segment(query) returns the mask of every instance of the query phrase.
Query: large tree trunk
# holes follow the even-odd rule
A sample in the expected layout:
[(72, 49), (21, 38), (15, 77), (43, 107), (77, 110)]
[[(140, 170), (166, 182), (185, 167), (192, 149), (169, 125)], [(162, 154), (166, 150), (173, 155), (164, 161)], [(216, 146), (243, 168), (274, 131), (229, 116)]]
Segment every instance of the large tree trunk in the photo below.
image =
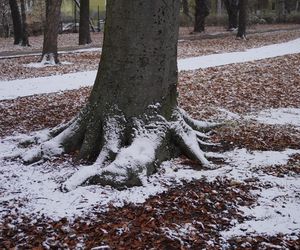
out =
[(24, 46), (30, 46), (28, 36), (28, 26), (26, 18), (25, 4), (24, 0), (20, 0), (21, 8), (22, 24), (22, 33), (23, 35), (21, 45)]
[(237, 29), (238, 25), (238, 0), (224, 0), (225, 7), (227, 11), (228, 15), (228, 30), (233, 30)]
[(238, 29), (237, 38), (246, 39), (246, 34), (247, 18), (248, 0), (239, 0), (239, 22)]
[(82, 45), (89, 44), (92, 42), (90, 33), (89, 14), (89, 0), (80, 0), (80, 15), (79, 34), (79, 45)]
[(57, 41), (59, 29), (60, 19), (61, 8), (62, 0), (46, 0), (46, 18), (44, 34), (43, 49), (41, 62), (47, 64), (54, 64), (59, 63), (58, 56), (58, 45)]
[(11, 11), (12, 19), (13, 23), (14, 37), (14, 44), (21, 44), (23, 36), (22, 30), (22, 26), (21, 17), (19, 9), (17, 2), (17, 0), (9, 0), (9, 3)]
[(204, 32), (205, 30), (205, 19), (209, 14), (209, 4), (208, 0), (195, 0), (195, 17), (194, 32)]
[(208, 137), (203, 133), (197, 132), (193, 129), (207, 129), (211, 124), (195, 121), (177, 107), (177, 49), (180, 0), (153, 0), (149, 1), (141, 0), (109, 0), (107, 6), (106, 22), (102, 54), (97, 76), (87, 105), (75, 119), (64, 126), (58, 127), (51, 132), (52, 139), (42, 144), (27, 160), (29, 162), (42, 156), (46, 157), (64, 152), (79, 152), (78, 157), (94, 164), (84, 167), (67, 180), (63, 186), (63, 190), (70, 190), (82, 184), (108, 184), (118, 188), (122, 188), (141, 184), (141, 176), (146, 176), (155, 172), (160, 162), (177, 156), (179, 152), (183, 153), (204, 166), (211, 166), (199, 146), (203, 142), (199, 139)]

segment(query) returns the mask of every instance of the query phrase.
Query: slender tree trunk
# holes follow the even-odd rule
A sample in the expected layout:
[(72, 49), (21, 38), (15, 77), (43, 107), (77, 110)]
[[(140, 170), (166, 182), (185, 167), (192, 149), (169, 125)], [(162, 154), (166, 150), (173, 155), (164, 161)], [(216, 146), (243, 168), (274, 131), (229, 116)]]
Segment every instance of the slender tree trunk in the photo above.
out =
[(28, 26), (26, 18), (26, 15), (25, 4), (24, 0), (20, 0), (21, 6), (22, 25), (22, 33), (23, 35), (21, 45), (24, 46), (30, 46), (28, 36)]
[(182, 0), (182, 4), (183, 12), (189, 19), (192, 19), (189, 8), (189, 4), (188, 0)]
[(205, 30), (205, 19), (209, 14), (209, 5), (208, 0), (195, 0), (195, 17), (194, 32), (204, 32)]
[(17, 0), (9, 0), (9, 3), (11, 11), (12, 19), (13, 23), (14, 37), (14, 44), (21, 44), (23, 35), (22, 30), (22, 26), (21, 17), (19, 9), (17, 2)]
[(220, 16), (221, 16), (222, 12), (222, 0), (217, 0), (217, 15)]
[(58, 51), (58, 44), (57, 42), (59, 29), (60, 19), (61, 8), (62, 0), (46, 0), (46, 18), (44, 34), (43, 50), (42, 55), (42, 63), (50, 64), (54, 64), (59, 63), (57, 49)]
[(237, 28), (238, 26), (238, 0), (224, 0), (225, 7), (227, 11), (228, 15), (228, 30), (233, 30)]
[(291, 14), (293, 2), (290, 0), (285, 0), (284, 2), (286, 14)]
[(248, 0), (239, 0), (239, 23), (237, 37), (240, 38), (244, 39), (246, 38), (246, 34), (247, 18)]
[(82, 45), (89, 44), (92, 42), (90, 33), (89, 14), (89, 0), (80, 0), (80, 15), (79, 34), (79, 45)]
[(3, 31), (2, 35), (6, 38), (10, 36), (10, 28), (9, 23), (10, 23), (8, 15), (9, 11), (8, 8), (8, 0), (3, 0), (0, 4), (0, 8), (1, 21), (2, 31)]
[(278, 22), (286, 22), (286, 18), (287, 12), (286, 7), (285, 0), (277, 0), (276, 5), (277, 12), (277, 16)]

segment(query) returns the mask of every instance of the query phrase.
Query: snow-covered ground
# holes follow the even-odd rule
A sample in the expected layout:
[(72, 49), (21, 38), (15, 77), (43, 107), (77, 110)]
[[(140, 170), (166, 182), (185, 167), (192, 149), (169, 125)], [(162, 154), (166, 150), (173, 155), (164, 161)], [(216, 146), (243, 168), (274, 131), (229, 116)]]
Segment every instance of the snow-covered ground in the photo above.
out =
[[(86, 48), (78, 49), (70, 51), (59, 51), (58, 54), (66, 54), (75, 53), (92, 52), (101, 52), (102, 50), (102, 48), (98, 48), (94, 47), (95, 48)], [(23, 54), (19, 54), (8, 56), (0, 56), (0, 59), (14, 58), (19, 57), (25, 57), (29, 55), (32, 56), (41, 56), (41, 53), (32, 53), (26, 54), (27, 53)]]
[[(287, 149), (281, 152), (273, 151), (248, 151), (244, 149), (237, 149), (221, 154), (227, 161), (221, 167), (215, 170), (194, 170), (188, 166), (175, 164), (174, 162), (164, 162), (159, 172), (149, 178), (143, 179), (143, 186), (120, 191), (107, 187), (94, 186), (80, 187), (67, 193), (61, 193), (60, 188), (61, 183), (79, 169), (68, 162), (57, 164), (39, 162), (25, 167), (21, 162), (8, 160), (18, 155), (22, 155), (27, 149), (18, 146), (20, 141), (28, 140), (31, 136), (25, 135), (17, 135), (3, 139), (0, 144), (0, 194), (0, 220), (7, 213), (7, 209), (14, 212), (13, 208), (18, 207), (18, 212), (26, 214), (43, 214), (55, 219), (66, 217), (71, 219), (76, 216), (92, 212), (94, 207), (97, 206), (97, 211), (106, 211), (109, 205), (122, 206), (127, 202), (142, 203), (150, 196), (161, 193), (174, 185), (180, 185), (183, 181), (190, 181), (206, 177), (207, 181), (212, 181), (217, 177), (226, 177), (238, 182), (242, 182), (250, 178), (259, 181), (261, 189), (252, 193), (258, 195), (257, 204), (252, 207), (240, 208), (247, 215), (253, 218), (240, 225), (237, 221), (232, 221), (233, 229), (222, 233), (225, 238), (235, 235), (245, 235), (249, 233), (255, 234), (264, 233), (272, 235), (280, 232), (290, 234), (300, 231), (300, 175), (276, 177), (263, 171), (265, 167), (273, 166), (278, 167), (286, 164), (293, 155), (300, 154), (300, 150)], [(285, 118), (282, 114), (285, 110), (270, 109), (259, 114), (260, 121), (267, 121), (269, 115), (273, 117), (273, 124), (287, 124), (293, 121)], [(293, 119), (300, 120), (300, 109), (289, 109), (289, 112), (294, 114)], [(37, 138), (42, 138), (49, 130), (45, 130), (30, 135)], [(300, 124), (289, 124), (295, 126), (300, 126)], [(268, 114), (264, 118), (262, 114)]]
[(9, 81), (0, 81), (0, 100), (13, 99), (24, 96), (28, 96), (36, 94), (50, 93), (67, 90), (75, 89), (86, 86), (91, 86), (94, 82), (96, 74), (96, 71), (89, 71), (83, 72), (72, 73), (61, 75), (57, 75), (46, 77), (41, 77)]
[[(66, 90), (76, 89), (83, 86), (89, 86), (93, 85), (96, 75), (96, 71), (88, 71), (86, 72), (82, 72), (51, 76), (8, 81), (0, 81), (0, 100), (8, 99), (12, 99), (23, 96), (27, 96), (37, 94), (56, 92)], [(195, 57), (178, 60), (178, 67), (180, 71), (185, 70), (191, 70), (219, 66), (228, 64), (245, 62), (286, 55), (291, 54), (300, 53), (300, 39), (296, 39), (285, 43), (271, 45), (247, 50), (243, 52), (238, 52), (219, 54), (214, 54), (206, 56)]]
[(258, 60), (291, 54), (300, 53), (300, 39), (296, 39), (291, 41), (283, 43), (270, 45), (258, 48), (249, 49), (243, 52), (235, 52), (220, 54), (215, 54), (204, 56), (199, 57), (195, 57), (184, 59), (178, 60), (178, 66), (180, 70), (195, 70), (200, 68), (204, 68), (213, 67), (235, 63), (239, 63)]
[[(288, 160), (296, 154), (300, 154), (300, 150), (287, 149), (283, 151), (248, 151), (244, 149), (237, 149), (221, 154), (227, 160), (219, 169), (196, 171), (189, 167), (179, 165), (174, 162), (165, 162), (159, 172), (149, 178), (143, 180), (143, 186), (120, 191), (107, 187), (92, 186), (80, 187), (67, 193), (61, 193), (60, 188), (61, 183), (78, 170), (79, 166), (75, 166), (68, 162), (58, 164), (46, 162), (39, 162), (35, 164), (26, 166), (17, 160), (11, 161), (10, 159), (23, 154), (27, 149), (18, 146), (20, 141), (28, 140), (29, 135), (15, 135), (3, 139), (0, 144), (0, 221), (8, 212), (13, 213), (18, 209), (18, 213), (42, 215), (41, 214), (57, 219), (64, 217), (71, 219), (76, 216), (92, 212), (94, 207), (104, 211), (111, 205), (122, 206), (128, 202), (143, 203), (149, 196), (164, 192), (169, 188), (187, 181), (206, 178), (208, 182), (213, 180), (217, 177), (225, 177), (238, 182), (243, 182), (248, 179), (255, 179), (261, 184), (259, 191), (252, 191), (254, 195), (258, 195), (257, 203), (251, 207), (239, 207), (250, 219), (240, 225), (237, 221), (231, 221), (234, 226), (230, 231), (221, 232), (225, 239), (234, 235), (258, 234), (263, 233), (270, 235), (281, 233), (291, 234), (300, 232), (300, 176), (296, 174), (278, 177), (268, 174), (264, 169), (271, 166), (278, 167), (287, 164)], [(8, 99), (35, 94), (54, 92), (61, 90), (77, 88), (81, 86), (88, 86), (93, 83), (96, 71), (37, 78), (14, 81), (0, 82), (0, 99)], [(223, 116), (229, 119), (249, 119), (262, 123), (277, 125), (289, 125), (300, 129), (300, 109), (284, 108), (264, 110), (257, 114), (242, 116), (222, 110)], [(248, 53), (248, 60), (254, 60), (278, 56), (283, 54), (300, 53), (300, 38), (288, 43), (263, 47), (244, 52), (221, 54), (219, 58), (230, 58), (221, 62), (224, 64), (245, 61)], [(202, 57), (208, 64), (204, 64), (194, 58), (179, 61), (180, 70), (197, 67), (209, 67), (219, 65), (217, 59), (213, 65), (207, 57)], [(47, 130), (37, 132), (40, 138), (46, 134)], [(193, 229), (187, 223), (186, 228)], [(230, 55), (234, 53), (235, 61)], [(35, 132), (32, 136), (37, 136)]]

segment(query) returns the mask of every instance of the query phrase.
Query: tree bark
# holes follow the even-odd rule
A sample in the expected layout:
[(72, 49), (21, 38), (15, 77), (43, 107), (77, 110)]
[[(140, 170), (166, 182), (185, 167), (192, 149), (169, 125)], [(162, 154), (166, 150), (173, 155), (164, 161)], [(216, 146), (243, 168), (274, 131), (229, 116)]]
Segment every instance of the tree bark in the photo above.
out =
[(190, 13), (189, 3), (188, 0), (182, 0), (182, 4), (183, 12), (190, 20), (191, 21), (193, 19)]
[(220, 16), (222, 15), (222, 0), (217, 0), (217, 15)]
[(9, 7), (8, 0), (3, 0), (0, 4), (0, 14), (1, 18), (2, 34), (0, 34), (1, 35), (6, 38), (8, 38), (10, 35), (10, 18), (8, 16), (8, 12), (10, 15)]
[(60, 19), (61, 8), (62, 0), (46, 0), (46, 19), (44, 33), (43, 49), (41, 62), (47, 64), (54, 64), (59, 63), (57, 50), (58, 52), (58, 45), (57, 41), (59, 29)]
[(209, 14), (209, 4), (208, 0), (195, 0), (195, 17), (194, 32), (204, 32), (205, 30), (205, 19)]
[(14, 37), (14, 45), (21, 44), (23, 36), (22, 30), (22, 26), (21, 17), (19, 9), (17, 2), (17, 0), (9, 0), (9, 3), (11, 11), (12, 19), (13, 23)]
[(238, 25), (238, 0), (224, 0), (225, 7), (227, 11), (228, 15), (228, 30), (232, 30), (237, 29)]
[(22, 35), (23, 33), (21, 45), (24, 46), (30, 46), (28, 36), (28, 26), (26, 18), (25, 4), (24, 0), (20, 0), (21, 8), (22, 25)]
[(278, 22), (286, 22), (287, 11), (286, 8), (286, 4), (285, 0), (277, 0), (276, 5), (277, 12), (277, 16)]
[(198, 130), (206, 131), (210, 127), (216, 125), (197, 121), (188, 116), (185, 112), (177, 107), (177, 49), (180, 0), (153, 0), (149, 1), (141, 0), (107, 0), (105, 30), (102, 54), (97, 76), (92, 91), (86, 106), (75, 119), (64, 125), (52, 130), (49, 141), (44, 142), (26, 161), (31, 162), (41, 157), (47, 157), (65, 152), (78, 152), (78, 157), (93, 164), (82, 168), (64, 183), (62, 189), (66, 191), (71, 190), (80, 185), (94, 184), (109, 185), (118, 188), (123, 188), (142, 184), (141, 178), (154, 173), (161, 162), (183, 153), (203, 166), (210, 167), (204, 153), (199, 146), (207, 136)]
[(246, 32), (247, 20), (247, 16), (248, 0), (239, 0), (239, 24), (238, 29), (237, 38), (246, 39)]
[(92, 42), (90, 33), (89, 14), (89, 0), (80, 0), (80, 14), (79, 33), (79, 45), (82, 45), (89, 44)]

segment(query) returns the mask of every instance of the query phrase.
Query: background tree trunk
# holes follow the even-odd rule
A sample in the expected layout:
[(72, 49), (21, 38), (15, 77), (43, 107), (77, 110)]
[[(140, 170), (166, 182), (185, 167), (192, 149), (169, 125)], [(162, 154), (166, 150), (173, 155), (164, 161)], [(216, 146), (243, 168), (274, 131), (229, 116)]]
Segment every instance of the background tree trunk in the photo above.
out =
[(238, 0), (224, 0), (225, 7), (227, 11), (228, 15), (228, 30), (233, 30), (237, 28), (238, 26)]
[(189, 4), (188, 0), (182, 0), (182, 4), (183, 12), (188, 18), (192, 20), (192, 19), (189, 8)]
[(239, 0), (239, 21), (237, 37), (240, 38), (244, 39), (246, 38), (246, 34), (247, 18), (248, 0)]
[(17, 2), (17, 0), (9, 0), (9, 3), (11, 11), (12, 19), (13, 23), (14, 37), (14, 44), (21, 44), (23, 36), (22, 30), (22, 26), (21, 17), (19, 9)]
[(46, 0), (46, 18), (44, 34), (43, 50), (42, 55), (42, 62), (45, 63), (55, 64), (59, 62), (58, 58), (58, 54), (57, 52), (58, 48), (57, 41), (60, 21), (60, 17), (62, 0)]
[(80, 15), (79, 34), (79, 45), (82, 45), (89, 44), (92, 42), (90, 33), (89, 16), (89, 0), (80, 0)]
[(287, 11), (286, 8), (285, 0), (277, 0), (276, 2), (277, 16), (278, 22), (286, 22)]
[(222, 15), (222, 0), (217, 0), (217, 15), (220, 16)]
[(209, 4), (208, 0), (195, 0), (195, 17), (194, 32), (204, 32), (205, 30), (205, 19), (209, 14)]
[(10, 26), (11, 14), (9, 10), (9, 4), (8, 0), (2, 0), (2, 2), (0, 2), (0, 14), (1, 18), (2, 34), (0, 34), (1, 35), (6, 38), (8, 38), (10, 35)]
[(21, 45), (24, 46), (30, 46), (28, 36), (28, 26), (26, 18), (26, 15), (25, 4), (24, 0), (20, 0), (21, 8), (22, 24), (22, 35), (23, 33), (22, 41)]

